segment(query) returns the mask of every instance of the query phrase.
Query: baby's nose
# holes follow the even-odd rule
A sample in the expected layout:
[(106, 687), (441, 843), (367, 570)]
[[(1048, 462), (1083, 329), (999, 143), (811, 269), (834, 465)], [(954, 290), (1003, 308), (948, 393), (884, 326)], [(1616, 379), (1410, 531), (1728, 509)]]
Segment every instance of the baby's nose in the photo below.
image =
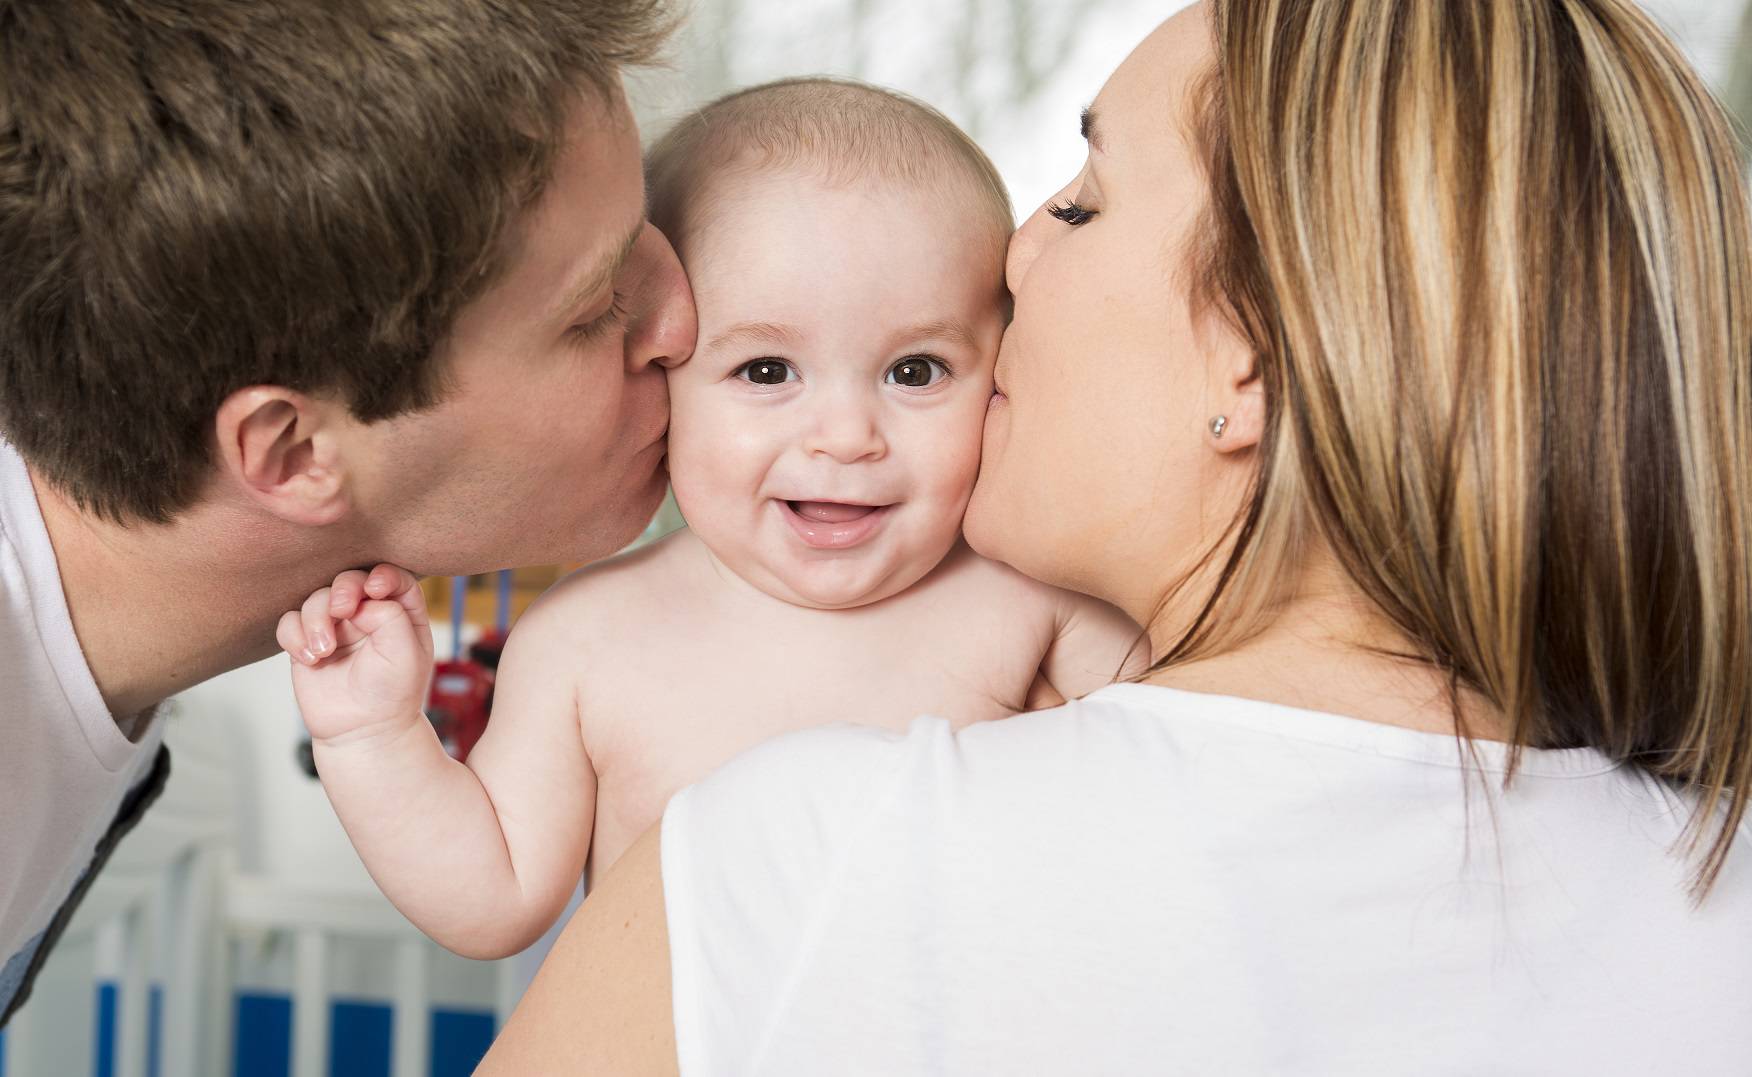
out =
[(804, 449), (811, 456), (824, 456), (841, 463), (864, 462), (882, 458), (886, 452), (886, 446), (875, 410), (859, 401), (841, 398), (821, 407), (815, 416), (804, 440)]

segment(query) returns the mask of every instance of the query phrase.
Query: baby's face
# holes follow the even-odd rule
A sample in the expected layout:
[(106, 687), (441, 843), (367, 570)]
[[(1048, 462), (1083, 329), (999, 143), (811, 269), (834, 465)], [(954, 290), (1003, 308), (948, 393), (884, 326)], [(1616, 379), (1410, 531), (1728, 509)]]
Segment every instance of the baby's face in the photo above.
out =
[(683, 252), (699, 312), (699, 343), (692, 359), (670, 373), (669, 467), (677, 500), (689, 524), (725, 566), (773, 597), (815, 608), (846, 608), (875, 602), (905, 589), (928, 573), (954, 545), (977, 470), (996, 351), (1003, 330), (1002, 247), (960, 199), (874, 182), (832, 188), (805, 174), (769, 173), (719, 181)]

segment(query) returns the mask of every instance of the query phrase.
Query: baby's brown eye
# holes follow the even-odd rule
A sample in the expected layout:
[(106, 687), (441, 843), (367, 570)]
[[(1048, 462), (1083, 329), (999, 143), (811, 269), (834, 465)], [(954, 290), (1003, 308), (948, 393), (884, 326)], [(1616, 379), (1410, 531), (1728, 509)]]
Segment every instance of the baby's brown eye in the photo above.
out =
[(891, 383), (905, 387), (918, 388), (928, 387), (947, 374), (940, 361), (922, 356), (913, 356), (902, 360), (890, 368), (887, 380)]
[(788, 364), (782, 361), (773, 359), (762, 359), (745, 364), (736, 374), (752, 384), (763, 385), (778, 385), (789, 381), (793, 372)]

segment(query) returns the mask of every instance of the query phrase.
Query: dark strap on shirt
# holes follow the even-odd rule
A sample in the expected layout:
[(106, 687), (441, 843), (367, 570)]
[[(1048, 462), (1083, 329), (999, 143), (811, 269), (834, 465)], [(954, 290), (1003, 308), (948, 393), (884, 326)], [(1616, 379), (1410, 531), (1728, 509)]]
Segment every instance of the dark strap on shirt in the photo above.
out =
[(109, 828), (96, 847), (91, 862), (40, 938), (15, 992), (10, 999), (0, 999), (0, 1029), (6, 1024), (28, 998), (33, 984), (48, 955), (65, 931), (72, 917), (122, 838), (133, 829), (148, 808), (162, 793), (170, 773), (170, 752), (161, 744), (149, 773), (128, 792)]

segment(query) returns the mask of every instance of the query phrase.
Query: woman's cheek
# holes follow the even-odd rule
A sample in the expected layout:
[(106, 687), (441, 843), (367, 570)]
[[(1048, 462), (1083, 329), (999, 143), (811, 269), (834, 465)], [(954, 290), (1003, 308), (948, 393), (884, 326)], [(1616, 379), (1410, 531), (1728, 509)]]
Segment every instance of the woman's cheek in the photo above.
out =
[(1009, 456), (1009, 408), (1000, 403), (988, 412), (983, 430), (982, 447), (972, 494), (966, 513), (964, 532), (969, 544), (982, 556), (1008, 562), (1011, 554), (1006, 545), (1015, 521), (1024, 508), (1013, 495), (1017, 489)]

